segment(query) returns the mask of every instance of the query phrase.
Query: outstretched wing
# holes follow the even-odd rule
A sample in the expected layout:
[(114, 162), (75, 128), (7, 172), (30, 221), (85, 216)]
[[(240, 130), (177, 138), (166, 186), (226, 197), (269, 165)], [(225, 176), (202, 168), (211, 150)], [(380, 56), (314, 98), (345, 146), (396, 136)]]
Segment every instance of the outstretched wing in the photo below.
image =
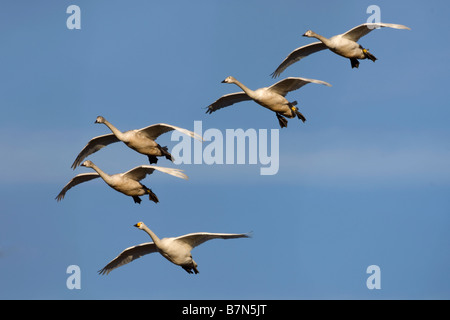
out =
[(81, 183), (100, 177), (98, 173), (84, 173), (76, 176), (69, 181), (64, 187), (55, 199), (59, 202), (60, 201), (64, 198), (67, 191), (73, 187)]
[(271, 75), (273, 79), (274, 78), (278, 77), (285, 69), (294, 63), (313, 53), (323, 50), (328, 48), (320, 41), (319, 42), (315, 42), (301, 47), (296, 49), (289, 54), (284, 60)]
[(91, 154), (96, 152), (102, 148), (112, 143), (114, 143), (120, 141), (114, 134), (108, 134), (100, 136), (91, 139), (78, 155), (71, 167), (74, 169), (81, 164), (84, 159)]
[(130, 247), (121, 252), (118, 256), (108, 263), (105, 267), (98, 271), (99, 274), (109, 274), (113, 270), (124, 265), (129, 263), (136, 259), (137, 259), (147, 254), (157, 252), (156, 245), (152, 242), (144, 243), (136, 246)]
[(309, 83), (314, 83), (321, 84), (329, 86), (331, 86), (330, 84), (324, 81), (297, 77), (289, 77), (287, 78), (282, 80), (269, 87), (268, 89), (277, 93), (283, 96), (285, 96), (288, 92), (296, 90)]
[(356, 42), (362, 37), (366, 35), (376, 28), (386, 27), (398, 29), (405, 29), (410, 30), (410, 28), (403, 25), (387, 23), (365, 23), (360, 25), (353, 28), (342, 35), (342, 37)]
[(228, 94), (223, 96), (207, 107), (207, 109), (206, 113), (210, 114), (215, 111), (220, 109), (234, 104), (240, 102), (244, 101), (253, 100), (244, 92), (236, 92), (238, 93), (234, 93)]
[(251, 233), (239, 234), (217, 233), (197, 232), (199, 233), (192, 233), (175, 238), (174, 237), (174, 241), (180, 241), (186, 244), (191, 247), (191, 249), (207, 241), (220, 238), (221, 239), (247, 238), (251, 236)]
[(181, 169), (169, 168), (151, 165), (143, 165), (134, 168), (122, 174), (122, 175), (126, 177), (134, 180), (139, 181), (145, 178), (145, 176), (151, 174), (156, 170), (162, 172), (184, 179), (188, 180), (188, 176), (183, 173)]
[(176, 130), (185, 134), (193, 138), (198, 140), (203, 141), (202, 137), (198, 134), (188, 130), (175, 126), (167, 124), (161, 123), (153, 125), (143, 128), (139, 130), (138, 131), (148, 136), (150, 139), (155, 140), (162, 134), (175, 130)]

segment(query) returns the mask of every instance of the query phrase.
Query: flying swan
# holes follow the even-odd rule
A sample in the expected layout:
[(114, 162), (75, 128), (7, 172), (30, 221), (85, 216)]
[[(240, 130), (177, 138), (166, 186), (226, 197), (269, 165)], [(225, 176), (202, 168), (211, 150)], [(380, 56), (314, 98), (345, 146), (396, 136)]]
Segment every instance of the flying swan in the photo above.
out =
[(321, 41), (312, 43), (296, 49), (289, 54), (285, 59), (271, 75), (274, 78), (278, 77), (287, 67), (311, 54), (328, 48), (328, 49), (337, 54), (350, 59), (352, 69), (360, 67), (358, 59), (369, 59), (375, 62), (376, 58), (366, 49), (357, 43), (360, 38), (366, 35), (376, 28), (387, 27), (397, 29), (405, 29), (410, 30), (410, 28), (403, 25), (387, 23), (364, 23), (342, 34), (337, 35), (330, 38), (326, 38), (310, 30), (309, 30), (302, 36), (315, 38)]
[(278, 82), (269, 87), (261, 88), (253, 91), (231, 76), (230, 76), (221, 82), (224, 83), (233, 83), (240, 87), (243, 91), (229, 94), (223, 96), (207, 107), (206, 113), (210, 114), (215, 111), (220, 109), (242, 101), (253, 100), (260, 105), (274, 112), (275, 112), (281, 128), (286, 127), (288, 122), (286, 117), (291, 119), (297, 117), (305, 123), (306, 118), (300, 113), (295, 105), (297, 105), (297, 101), (289, 102), (285, 97), (288, 92), (296, 90), (309, 83), (316, 83), (331, 86), (329, 83), (318, 80), (295, 77), (289, 77)]
[(143, 222), (138, 222), (135, 226), (149, 234), (153, 241), (130, 247), (121, 252), (118, 256), (108, 263), (103, 269), (99, 270), (99, 274), (108, 274), (115, 269), (131, 262), (147, 254), (158, 252), (164, 257), (171, 262), (182, 267), (186, 272), (198, 274), (197, 263), (192, 259), (191, 250), (197, 246), (207, 241), (219, 238), (223, 239), (244, 238), (250, 237), (250, 234), (209, 233), (205, 232), (192, 233), (177, 237), (159, 239), (154, 232), (149, 229)]
[(193, 138), (203, 141), (202, 137), (196, 133), (192, 132), (188, 130), (171, 125), (162, 123), (156, 124), (140, 129), (122, 132), (115, 127), (102, 116), (97, 116), (95, 123), (104, 123), (113, 133), (95, 137), (90, 140), (77, 157), (71, 167), (74, 169), (81, 164), (84, 159), (91, 154), (112, 143), (120, 141), (124, 142), (128, 147), (140, 153), (148, 156), (150, 164), (157, 163), (157, 157), (161, 157), (163, 156), (172, 161), (173, 161), (172, 155), (168, 151), (167, 147), (162, 147), (154, 141), (162, 134), (174, 130), (176, 130), (183, 133)]
[(134, 202), (140, 204), (142, 200), (138, 197), (149, 194), (149, 200), (159, 203), (159, 201), (156, 195), (148, 188), (139, 182), (140, 180), (144, 179), (146, 175), (152, 174), (155, 170), (188, 180), (188, 177), (180, 169), (168, 168), (150, 165), (144, 165), (136, 167), (124, 173), (109, 175), (104, 172), (99, 168), (90, 160), (86, 160), (80, 165), (94, 169), (97, 173), (88, 173), (78, 174), (67, 183), (55, 199), (59, 202), (64, 198), (67, 191), (73, 187), (81, 183), (100, 177), (113, 189), (133, 198)]

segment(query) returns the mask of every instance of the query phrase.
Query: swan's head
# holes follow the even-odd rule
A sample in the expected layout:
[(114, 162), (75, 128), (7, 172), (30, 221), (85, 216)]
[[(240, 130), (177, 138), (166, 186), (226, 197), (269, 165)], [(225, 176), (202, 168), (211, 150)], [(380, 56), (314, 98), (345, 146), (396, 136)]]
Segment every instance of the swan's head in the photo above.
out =
[(105, 122), (105, 118), (101, 116), (98, 116), (96, 119), (95, 123), (104, 123)]
[(234, 83), (236, 79), (234, 78), (235, 77), (229, 76), (224, 80), (223, 79), (222, 83)]
[(84, 161), (81, 165), (81, 166), (87, 167), (91, 167), (89, 168), (93, 167), (93, 162), (89, 160)]
[(144, 227), (145, 226), (143, 222), (139, 222), (133, 226), (136, 227), (142, 230)]
[(302, 35), (305, 37), (314, 37), (315, 34), (314, 33), (312, 30), (308, 30)]

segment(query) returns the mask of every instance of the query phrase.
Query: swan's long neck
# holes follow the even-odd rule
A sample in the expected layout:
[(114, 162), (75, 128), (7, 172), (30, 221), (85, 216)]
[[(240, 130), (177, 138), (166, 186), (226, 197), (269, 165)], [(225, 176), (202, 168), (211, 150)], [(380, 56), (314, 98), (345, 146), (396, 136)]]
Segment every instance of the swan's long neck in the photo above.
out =
[(105, 182), (108, 182), (109, 178), (110, 180), (110, 175), (109, 175), (101, 170), (101, 169), (94, 164), (92, 164), (91, 167), (93, 169), (98, 173), (103, 180), (105, 180)]
[(241, 88), (249, 97), (252, 97), (254, 92), (254, 91), (248, 88), (240, 82), (238, 80), (234, 79), (233, 82), (235, 84)]
[(159, 247), (160, 241), (160, 240), (153, 231), (149, 229), (145, 224), (143, 227), (143, 229), (146, 233), (147, 232), (152, 239), (156, 246)]
[(312, 37), (313, 37), (319, 40), (323, 43), (328, 46), (329, 44), (329, 39), (318, 34), (314, 32), (312, 32)]
[(103, 121), (103, 122), (112, 132), (119, 140), (123, 141), (123, 133), (114, 126), (109, 122), (106, 120)]

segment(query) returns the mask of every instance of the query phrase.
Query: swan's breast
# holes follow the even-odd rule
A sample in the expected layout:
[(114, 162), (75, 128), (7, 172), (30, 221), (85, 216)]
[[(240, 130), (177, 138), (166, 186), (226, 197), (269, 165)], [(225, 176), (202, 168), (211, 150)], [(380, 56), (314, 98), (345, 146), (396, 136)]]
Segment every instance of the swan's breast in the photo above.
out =
[(136, 131), (129, 135), (128, 141), (127, 144), (129, 147), (136, 148), (143, 148), (156, 147), (157, 143), (151, 139), (146, 135), (138, 131)]
[(187, 245), (182, 242), (177, 241), (172, 238), (162, 238), (160, 244), (159, 249), (161, 254), (167, 259), (172, 262), (178, 265), (186, 263), (186, 261), (190, 259), (190, 249)]
[(255, 95), (254, 100), (261, 105), (267, 108), (269, 108), (282, 104), (286, 104), (287, 102), (286, 98), (285, 98), (281, 95), (268, 89), (269, 88), (260, 88), (262, 89), (255, 90)]
[(360, 53), (361, 52), (360, 47), (358, 43), (352, 40), (346, 39), (340, 35), (330, 38), (330, 44), (329, 49), (337, 54), (348, 58), (352, 58), (357, 57)]
[(118, 191), (130, 196), (138, 196), (146, 194), (142, 187), (141, 183), (135, 180), (125, 177), (121, 174), (117, 174), (111, 176), (108, 182), (110, 186)]

